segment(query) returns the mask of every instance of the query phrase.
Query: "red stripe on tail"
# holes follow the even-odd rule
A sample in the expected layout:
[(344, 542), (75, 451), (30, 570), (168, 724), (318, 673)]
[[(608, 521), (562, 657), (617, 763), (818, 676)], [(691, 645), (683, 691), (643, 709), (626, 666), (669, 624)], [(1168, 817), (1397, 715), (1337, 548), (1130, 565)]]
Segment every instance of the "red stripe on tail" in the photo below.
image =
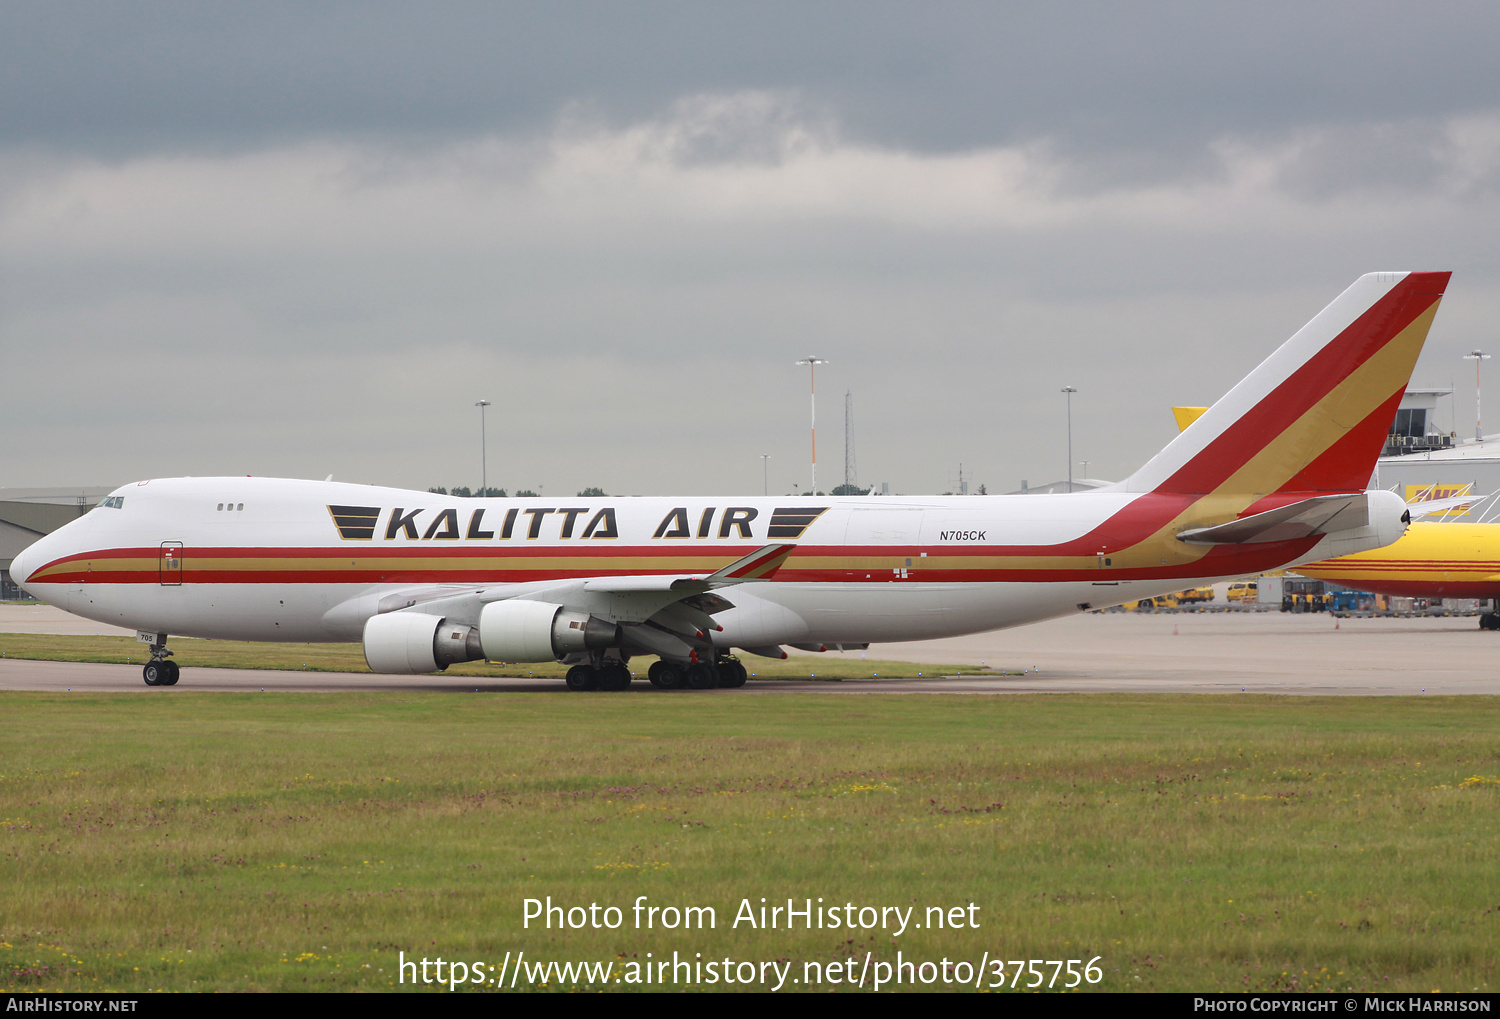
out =
[[(1199, 495), (1211, 492), (1404, 330), (1442, 296), (1451, 272), (1421, 272), (1410, 274), (1229, 427), (1154, 490), (1163, 493)], [(1345, 448), (1340, 439), (1341, 454), (1331, 459), (1321, 455), (1322, 466), (1314, 471), (1306, 464), (1296, 473), (1308, 479), (1307, 491), (1362, 490), (1370, 477), (1380, 448), (1357, 440), (1354, 446)], [(1381, 427), (1381, 442), (1389, 424), (1389, 417)], [(1369, 418), (1355, 429), (1366, 429)]]

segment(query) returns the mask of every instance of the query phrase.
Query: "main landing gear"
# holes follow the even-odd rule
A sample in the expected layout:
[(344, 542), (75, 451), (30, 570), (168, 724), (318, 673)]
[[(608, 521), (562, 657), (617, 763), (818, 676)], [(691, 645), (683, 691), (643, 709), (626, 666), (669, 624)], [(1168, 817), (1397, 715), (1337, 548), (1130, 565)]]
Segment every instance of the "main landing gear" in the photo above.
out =
[(720, 656), (714, 663), (696, 662), (683, 666), (663, 660), (654, 663), (648, 671), (648, 678), (653, 685), (661, 689), (678, 689), (687, 688), (701, 690), (720, 688), (736, 688), (744, 685), (748, 678), (748, 672), (742, 663), (730, 656)]
[[(750, 675), (736, 657), (722, 654), (711, 662), (692, 662), (683, 665), (663, 659), (652, 663), (645, 676), (657, 690), (724, 690), (743, 685)], [(601, 659), (594, 662), (582, 662), (567, 670), (567, 690), (623, 690), (630, 685), (630, 671), (620, 659)]]
[(178, 664), (169, 659), (173, 653), (166, 646), (167, 633), (158, 633), (156, 639), (150, 646), (151, 658), (143, 668), (143, 679), (147, 686), (173, 686), (177, 684), (180, 671)]
[(1500, 630), (1500, 614), (1490, 611), (1482, 614), (1479, 618), (1479, 628), (1487, 630)]
[(574, 691), (623, 691), (629, 686), (632, 677), (625, 662), (612, 660), (596, 665), (586, 663), (575, 665), (568, 670), (565, 677), (567, 688)]
[[(748, 672), (743, 664), (731, 655), (719, 655), (713, 662), (702, 661), (680, 664), (663, 659), (653, 663), (648, 670), (648, 679), (652, 686), (666, 690), (688, 689), (701, 690), (733, 688), (744, 686), (748, 678)], [(632, 678), (624, 659), (605, 658), (595, 652), (590, 661), (578, 663), (568, 669), (565, 678), (567, 689), (575, 691), (623, 691), (629, 687)]]

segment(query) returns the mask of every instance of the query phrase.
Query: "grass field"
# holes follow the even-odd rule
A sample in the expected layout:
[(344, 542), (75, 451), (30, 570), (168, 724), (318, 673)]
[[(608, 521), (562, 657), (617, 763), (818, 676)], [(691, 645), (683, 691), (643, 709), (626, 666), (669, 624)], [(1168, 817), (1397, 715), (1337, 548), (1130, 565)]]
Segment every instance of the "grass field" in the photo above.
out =
[[(178, 662), (185, 667), (369, 673), (360, 643), (279, 644), (275, 643), (177, 638), (169, 642)], [(983, 667), (927, 664), (868, 659), (848, 654), (795, 655), (783, 661), (746, 655), (741, 659), (757, 679), (795, 679), (908, 678), (937, 675), (1006, 675)], [(149, 657), (148, 647), (128, 637), (0, 633), (0, 657), (34, 660), (111, 663), (144, 663)], [(554, 662), (509, 664), (473, 662), (449, 666), (445, 676), (532, 676), (562, 679), (567, 667)], [(646, 668), (655, 656), (644, 656), (631, 661), (632, 671), (644, 682)]]
[[(541, 695), (301, 694), (178, 698), (0, 693), (0, 987), (10, 990), (391, 989), (399, 954), (496, 965), (523, 949), (529, 961), (614, 960), (619, 966), (672, 956), (791, 961), (799, 979), (803, 961), (891, 960), (1099, 959), (1100, 990), (1493, 990), (1500, 919), (1494, 864), (1500, 824), (1500, 701), (1452, 699), (1110, 696), (1008, 697), (583, 698)], [(977, 929), (731, 929), (741, 899), (882, 907), (977, 906)], [(522, 929), (523, 900), (549, 896), (563, 906), (619, 906), (620, 929)], [(714, 906), (715, 930), (635, 930), (629, 906), (641, 895), (656, 906)]]

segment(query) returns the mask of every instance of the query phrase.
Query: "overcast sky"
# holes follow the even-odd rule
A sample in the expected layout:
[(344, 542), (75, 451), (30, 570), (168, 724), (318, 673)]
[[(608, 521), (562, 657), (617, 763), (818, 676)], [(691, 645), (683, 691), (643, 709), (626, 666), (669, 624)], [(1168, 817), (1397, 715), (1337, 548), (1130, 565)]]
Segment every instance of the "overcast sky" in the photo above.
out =
[[(853, 390), (858, 480), (913, 494), (955, 489), (959, 470), (994, 493), (1067, 473), (1064, 385), (1073, 385), (1073, 457), (1094, 477), (1121, 479), (1173, 436), (1172, 403), (1210, 403), (1364, 271), (1450, 268), (1455, 274), (1414, 383), (1457, 386), (1439, 422), (1473, 433), (1473, 346), (1500, 348), (1500, 7), (1493, 4), (641, 3), (7, 3), (0, 19), (0, 487), (99, 485), (178, 474), (311, 476), (412, 487), (479, 485), (479, 399), (489, 399), (489, 482), (567, 495), (594, 484), (616, 494), (759, 493), (765, 453), (772, 493), (808, 484), (808, 372), (792, 362), (818, 354), (820, 488), (843, 480), (844, 391)], [(1500, 359), (1493, 373), (1492, 431), (1500, 430)]]

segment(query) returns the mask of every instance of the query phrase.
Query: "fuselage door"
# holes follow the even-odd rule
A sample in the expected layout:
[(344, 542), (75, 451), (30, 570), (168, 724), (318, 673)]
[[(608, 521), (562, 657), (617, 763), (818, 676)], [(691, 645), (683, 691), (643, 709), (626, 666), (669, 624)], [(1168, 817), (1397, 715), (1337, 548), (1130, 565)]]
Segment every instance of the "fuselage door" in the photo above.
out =
[(159, 565), (159, 581), (162, 586), (177, 586), (182, 584), (183, 554), (183, 546), (182, 542), (173, 541), (161, 542)]

